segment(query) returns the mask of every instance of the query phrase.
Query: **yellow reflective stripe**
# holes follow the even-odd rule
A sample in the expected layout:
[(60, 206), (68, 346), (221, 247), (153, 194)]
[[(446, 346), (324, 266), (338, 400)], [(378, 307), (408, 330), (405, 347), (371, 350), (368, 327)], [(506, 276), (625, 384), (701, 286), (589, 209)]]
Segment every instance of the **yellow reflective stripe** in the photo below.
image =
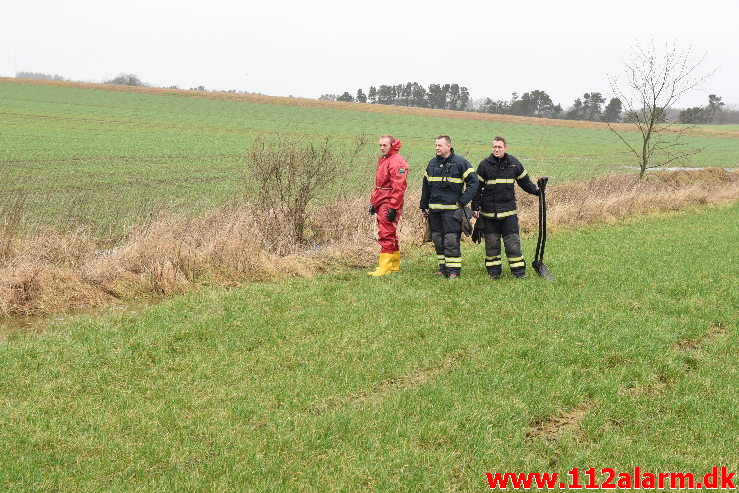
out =
[(494, 179), (485, 181), (486, 186), (487, 185), (504, 184), (511, 184), (515, 182), (515, 180), (513, 179)]
[(482, 211), (480, 211), (480, 214), (485, 217), (494, 218), (501, 218), (506, 217), (517, 214), (517, 210), (512, 210), (514, 211), (510, 211), (501, 213), (490, 213)]
[(519, 180), (527, 175), (527, 171), (525, 169), (520, 175), (516, 177), (516, 180)]
[(462, 176), (462, 179), (465, 179), (470, 173), (474, 171), (475, 170), (471, 167), (469, 168), (468, 168)]
[(485, 180), (478, 174), (477, 176), (479, 181), (485, 182)]
[(425, 179), (430, 180), (430, 178), (428, 174), (426, 173), (428, 172), (424, 172), (424, 178), (427, 178)]
[(461, 178), (457, 178), (431, 177), (427, 177), (427, 181), (432, 182), (442, 182), (446, 180), (447, 182), (454, 183), (458, 183), (460, 184), (464, 182)]
[(440, 204), (429, 204), (429, 209), (435, 209), (454, 210), (459, 208), (456, 204), (452, 205)]
[(513, 257), (508, 259), (509, 262), (515, 262), (523, 260), (525, 258), (522, 256), (518, 257)]
[(486, 257), (485, 260), (490, 261), (494, 260), (498, 260), (502, 257), (499, 255), (497, 256)]
[(502, 265), (502, 262), (500, 261), (489, 261), (484, 263), (486, 267)]
[(509, 263), (509, 267), (512, 268), (525, 266), (525, 262), (520, 262), (516, 263)]

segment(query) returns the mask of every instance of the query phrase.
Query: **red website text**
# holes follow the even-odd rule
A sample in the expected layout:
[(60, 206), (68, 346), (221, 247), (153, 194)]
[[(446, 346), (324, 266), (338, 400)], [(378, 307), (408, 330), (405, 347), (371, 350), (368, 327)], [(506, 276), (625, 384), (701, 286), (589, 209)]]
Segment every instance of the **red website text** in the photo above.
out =
[(628, 472), (618, 472), (611, 468), (606, 467), (598, 470), (591, 468), (581, 471), (577, 468), (570, 469), (565, 477), (555, 473), (486, 473), (488, 484), (491, 489), (517, 489), (521, 488), (556, 489), (709, 489), (736, 489), (734, 482), (735, 472), (729, 472), (727, 467), (713, 467), (711, 471), (701, 476), (693, 473), (650, 472), (642, 471), (640, 467), (636, 467)]

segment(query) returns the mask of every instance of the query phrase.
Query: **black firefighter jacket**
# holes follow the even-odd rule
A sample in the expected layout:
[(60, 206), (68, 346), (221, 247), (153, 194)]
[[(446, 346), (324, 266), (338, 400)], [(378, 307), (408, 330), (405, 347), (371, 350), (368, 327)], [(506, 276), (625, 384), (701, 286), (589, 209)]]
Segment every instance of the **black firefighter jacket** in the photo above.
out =
[(472, 203), (472, 210), (481, 210), (481, 215), (490, 218), (502, 218), (516, 214), (515, 182), (528, 193), (535, 195), (539, 194), (538, 188), (531, 180), (523, 166), (517, 158), (506, 153), (501, 159), (496, 158), (492, 155), (482, 160), (477, 169), (477, 173), (480, 184), (476, 195)]
[(478, 180), (474, 170), (470, 164), (464, 157), (454, 154), (453, 148), (451, 154), (445, 159), (438, 157), (432, 158), (428, 164), (423, 180), (422, 194), (420, 204), (420, 209), (430, 209), (431, 211), (454, 210), (458, 209), (457, 203), (463, 206), (467, 205), (475, 196), (478, 186)]

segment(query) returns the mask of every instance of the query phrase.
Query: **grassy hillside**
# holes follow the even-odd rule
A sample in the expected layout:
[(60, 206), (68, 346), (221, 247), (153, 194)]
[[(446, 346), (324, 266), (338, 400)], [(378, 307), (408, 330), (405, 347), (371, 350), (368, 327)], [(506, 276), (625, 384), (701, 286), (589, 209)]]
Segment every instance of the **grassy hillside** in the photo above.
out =
[[(482, 248), (465, 248), (463, 278), (457, 282), (433, 278), (433, 255), (406, 264), (399, 274), (373, 280), (360, 271), (280, 283), (254, 284), (232, 291), (217, 290), (173, 299), (142, 313), (85, 319), (38, 334), (11, 333), (0, 345), (0, 455), (0, 489), (15, 491), (483, 491), (486, 472), (566, 471), (575, 466), (705, 473), (714, 465), (737, 469), (736, 431), (739, 427), (738, 374), (737, 204), (644, 218), (614, 227), (601, 227), (551, 235), (547, 264), (558, 280), (552, 284), (534, 276), (521, 282), (508, 276), (493, 284), (482, 272)], [(530, 258), (534, 243), (528, 240), (523, 249)]]
[[(159, 206), (186, 213), (203, 210), (245, 193), (250, 183), (244, 172), (249, 167), (244, 157), (257, 133), (274, 132), (302, 135), (313, 140), (330, 133), (340, 143), (347, 143), (362, 133), (370, 137), (370, 144), (357, 160), (336, 171), (341, 175), (339, 188), (326, 191), (326, 198), (334, 198), (341, 190), (350, 194), (367, 193), (371, 183), (376, 153), (376, 136), (389, 131), (405, 142), (402, 154), (410, 161), (412, 186), (418, 186), (424, 165), (433, 154), (434, 136), (445, 133), (453, 136), (455, 149), (475, 164), (489, 153), (489, 142), (494, 135), (502, 134), (510, 140), (511, 153), (521, 158), (533, 176), (550, 175), (554, 183), (624, 170), (629, 163), (617, 138), (603, 127), (574, 128), (493, 121), (460, 119), (460, 112), (384, 113), (352, 110), (361, 106), (343, 105), (344, 109), (194, 97), (186, 91), (131, 92), (75, 87), (71, 85), (43, 85), (15, 83), (6, 79), (0, 82), (0, 168), (3, 178), (0, 184), (0, 197), (20, 193), (31, 216), (50, 222), (92, 222), (117, 228), (119, 223), (135, 222)], [(729, 137), (704, 133), (689, 138), (691, 143), (706, 149), (681, 165), (736, 167), (739, 163), (739, 139), (730, 133)]]

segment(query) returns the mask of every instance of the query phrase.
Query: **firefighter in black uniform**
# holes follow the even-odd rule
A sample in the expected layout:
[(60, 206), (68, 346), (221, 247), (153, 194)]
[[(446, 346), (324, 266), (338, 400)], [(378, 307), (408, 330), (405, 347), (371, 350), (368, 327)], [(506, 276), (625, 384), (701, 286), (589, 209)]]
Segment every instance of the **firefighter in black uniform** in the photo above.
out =
[(424, 174), (420, 208), (428, 218), (439, 267), (438, 274), (451, 278), (458, 278), (461, 272), (461, 262), (460, 239), (462, 229), (463, 209), (475, 196), (478, 186), (478, 180), (474, 170), (468, 161), (463, 157), (454, 153), (449, 136), (443, 135), (436, 138), (436, 157), (431, 159)]
[(493, 279), (499, 279), (502, 269), (500, 241), (502, 237), (509, 266), (513, 275), (519, 278), (525, 277), (526, 264), (521, 249), (515, 194), (515, 183), (532, 195), (539, 195), (539, 189), (532, 181), (518, 159), (506, 152), (508, 148), (504, 137), (496, 136), (493, 140), (492, 154), (481, 162), (476, 170), (480, 184), (472, 206), (474, 217), (483, 221), (486, 254), (485, 263), (489, 276)]

